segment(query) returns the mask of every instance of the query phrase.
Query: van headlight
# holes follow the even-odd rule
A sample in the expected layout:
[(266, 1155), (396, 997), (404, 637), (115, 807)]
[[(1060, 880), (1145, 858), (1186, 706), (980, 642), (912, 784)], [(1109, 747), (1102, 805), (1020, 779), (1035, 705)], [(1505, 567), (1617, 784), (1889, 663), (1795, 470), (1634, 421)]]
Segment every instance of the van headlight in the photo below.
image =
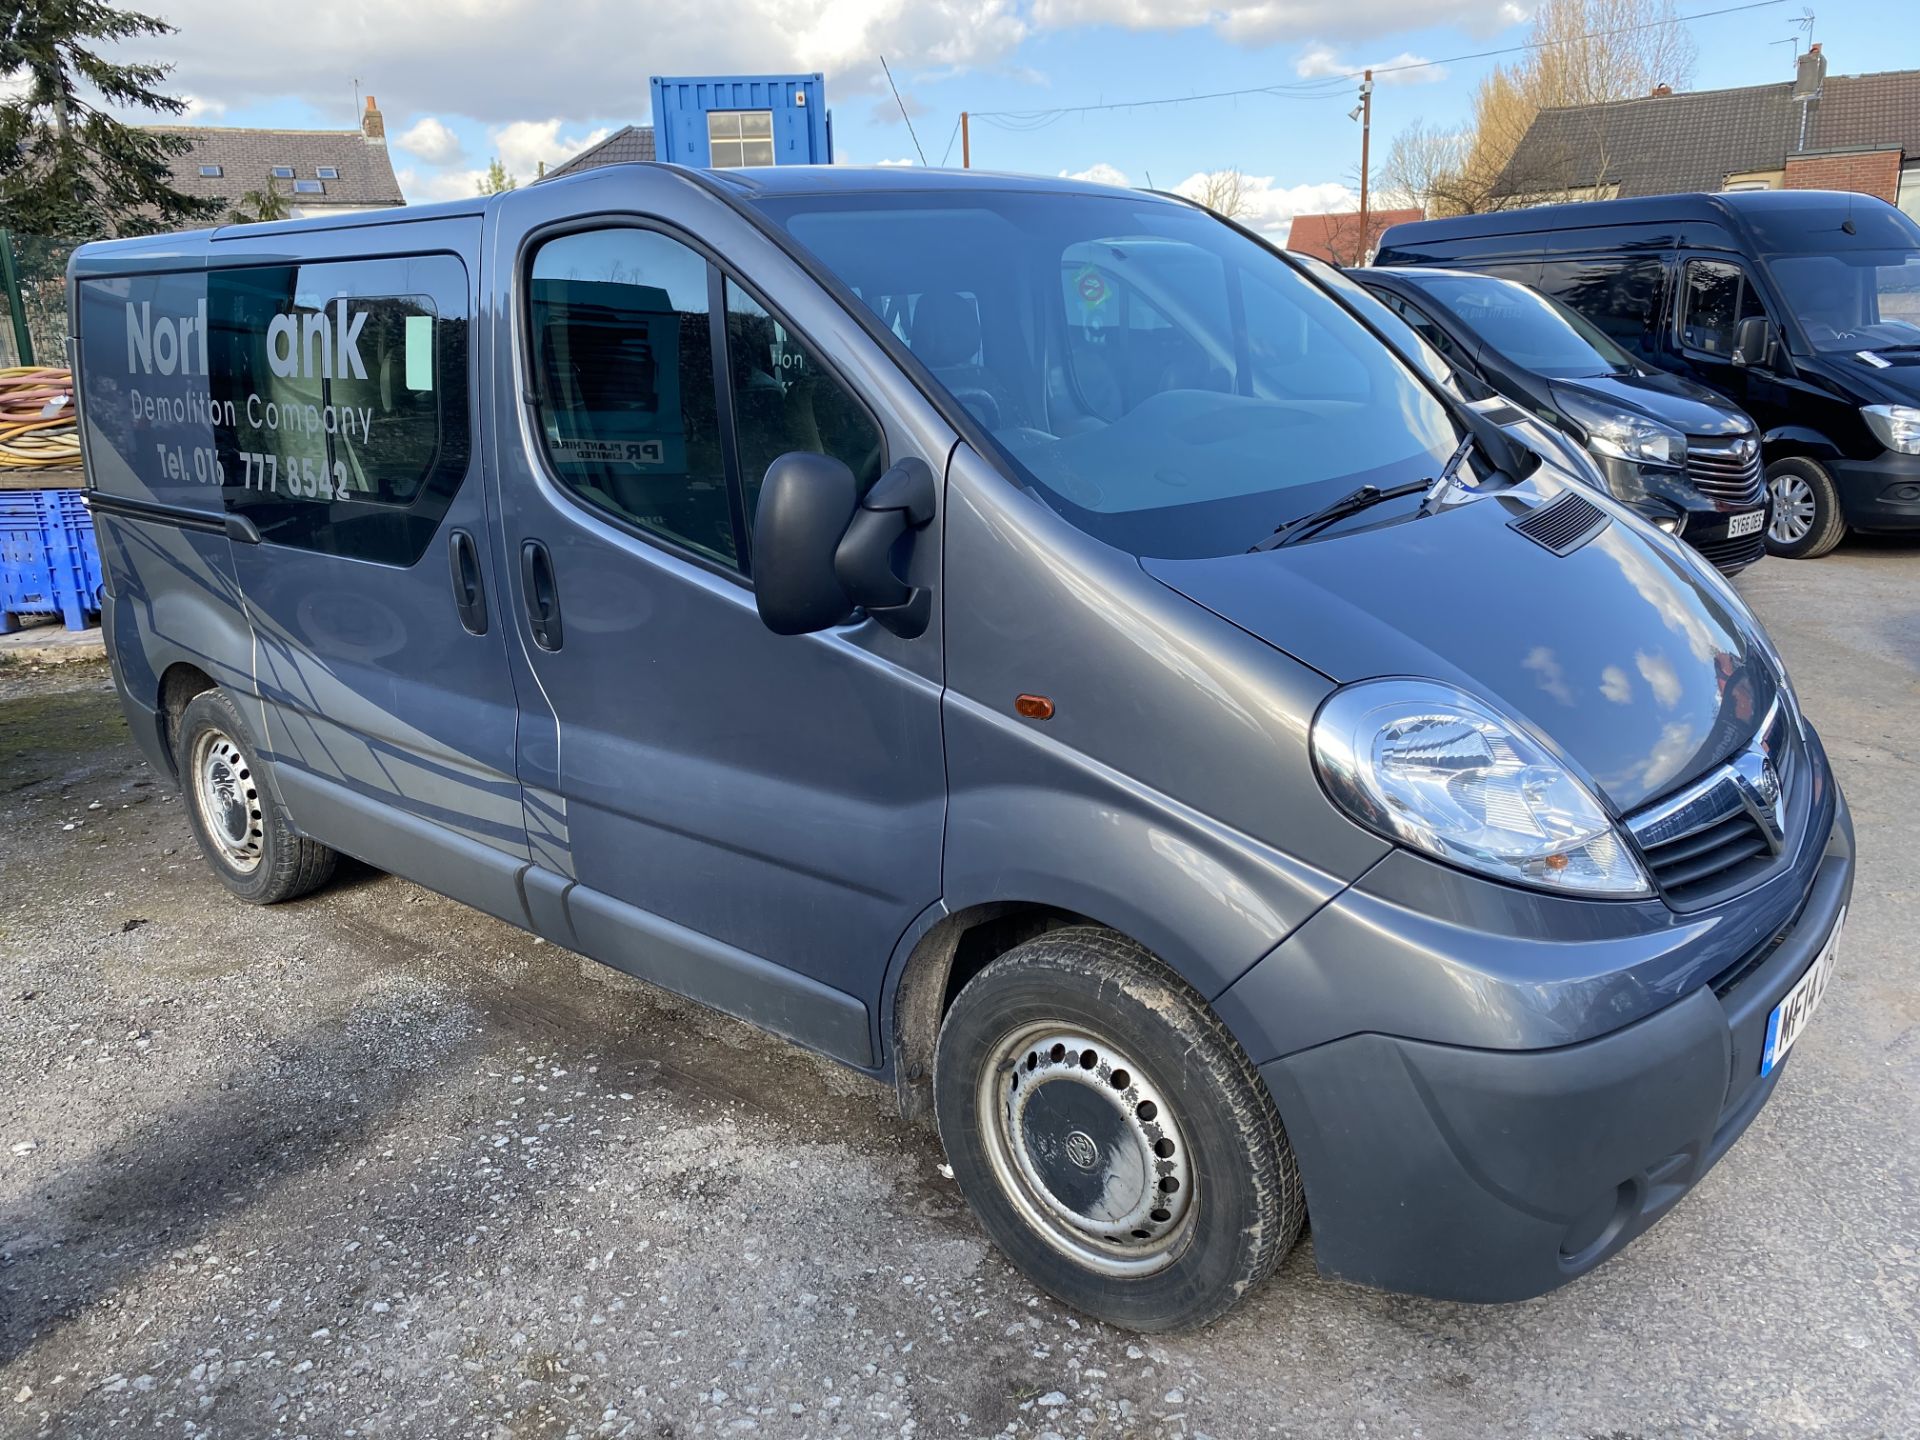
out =
[(1588, 447), (1595, 453), (1637, 463), (1673, 467), (1685, 466), (1687, 455), (1686, 437), (1680, 432), (1652, 420), (1604, 405), (1576, 392), (1555, 390), (1554, 395), (1563, 410), (1586, 431)]
[(1863, 417), (1881, 443), (1889, 450), (1903, 454), (1920, 454), (1920, 408), (1897, 405), (1869, 405), (1862, 408)]
[(1339, 806), (1368, 829), (1445, 861), (1503, 881), (1571, 894), (1621, 896), (1650, 894), (1652, 889), (1633, 852), (1589, 789), (1516, 724), (1466, 692), (1433, 681), (1391, 679), (1362, 682), (1335, 693), (1321, 708), (1312, 728), (1312, 753), (1323, 784)]

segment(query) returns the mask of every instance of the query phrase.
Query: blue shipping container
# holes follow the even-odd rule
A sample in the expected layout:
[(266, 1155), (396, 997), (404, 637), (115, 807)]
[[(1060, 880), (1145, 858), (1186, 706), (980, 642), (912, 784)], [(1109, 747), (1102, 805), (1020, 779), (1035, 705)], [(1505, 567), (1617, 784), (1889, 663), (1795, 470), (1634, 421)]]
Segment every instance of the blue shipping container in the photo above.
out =
[(822, 73), (760, 76), (650, 77), (652, 119), (658, 160), (705, 168), (771, 164), (830, 164), (833, 158), (831, 117), (825, 103)]

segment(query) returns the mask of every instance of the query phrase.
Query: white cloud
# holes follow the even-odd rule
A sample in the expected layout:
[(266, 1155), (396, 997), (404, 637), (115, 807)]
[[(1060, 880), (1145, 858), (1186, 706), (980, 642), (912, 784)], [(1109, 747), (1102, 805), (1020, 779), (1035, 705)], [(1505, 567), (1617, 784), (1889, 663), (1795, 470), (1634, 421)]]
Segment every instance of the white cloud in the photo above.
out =
[(879, 167), (891, 168), (914, 167), (919, 163), (917, 159), (912, 157), (893, 159), (882, 159), (874, 163)]
[(635, 9), (630, 0), (571, 0), (561, 17), (549, 0), (343, 0), (302, 8), (297, 46), (288, 43), (286, 7), (229, 0), (169, 0), (166, 18), (179, 29), (141, 57), (176, 65), (171, 82), (195, 94), (220, 96), (230, 107), (291, 98), (305, 101), (350, 125), (341, 77), (355, 76), (393, 112), (465, 115), (500, 125), (564, 105), (569, 113), (643, 120), (647, 109), (646, 73), (679, 74), (825, 71), (838, 94), (884, 94), (877, 54), (885, 54), (896, 71), (995, 65), (1007, 59), (1032, 30), (1020, 0), (742, 0), (718, 8), (702, 0), (655, 0), (645, 8), (644, 63), (635, 62)]
[[(1276, 186), (1272, 176), (1242, 176), (1243, 213), (1237, 217), (1244, 226), (1284, 241), (1294, 217), (1304, 214), (1338, 213), (1357, 209), (1358, 193), (1339, 182), (1310, 183), (1291, 186)], [(1173, 187), (1175, 192), (1190, 198), (1199, 198), (1205, 193), (1209, 172), (1197, 172)]]
[(401, 149), (430, 164), (445, 165), (459, 158), (462, 152), (460, 141), (452, 130), (434, 116), (426, 115), (396, 138), (395, 144)]
[(1131, 188), (1132, 183), (1128, 175), (1116, 167), (1105, 162), (1098, 162), (1084, 170), (1073, 172), (1063, 170), (1058, 173), (1065, 178), (1124, 188)]
[(179, 123), (200, 124), (216, 124), (224, 115), (227, 108), (226, 103), (188, 94), (179, 96), (186, 108), (177, 118)]
[(1331, 77), (1357, 75), (1369, 68), (1374, 69), (1376, 82), (1382, 85), (1412, 85), (1438, 82), (1448, 77), (1446, 66), (1432, 64), (1426, 57), (1407, 52), (1385, 59), (1356, 63), (1339, 56), (1330, 46), (1315, 44), (1307, 47), (1295, 64), (1296, 74), (1303, 78)]
[(1525, 18), (1518, 4), (1506, 0), (1491, 14), (1484, 0), (1035, 0), (1031, 14), (1035, 29), (1061, 29), (1102, 23), (1132, 30), (1178, 31), (1205, 27), (1238, 46), (1259, 47), (1285, 40), (1324, 36), (1359, 39), (1381, 34), (1453, 24), (1483, 35)]
[(479, 187), (487, 172), (479, 169), (454, 168), (421, 172), (409, 168), (398, 170), (396, 177), (403, 193), (411, 204), (474, 198), (479, 192)]
[(583, 133), (561, 134), (563, 120), (551, 118), (538, 121), (520, 120), (492, 128), (488, 131), (492, 150), (508, 172), (525, 183), (536, 177), (542, 163), (549, 169), (578, 153), (606, 139), (613, 132), (604, 127)]

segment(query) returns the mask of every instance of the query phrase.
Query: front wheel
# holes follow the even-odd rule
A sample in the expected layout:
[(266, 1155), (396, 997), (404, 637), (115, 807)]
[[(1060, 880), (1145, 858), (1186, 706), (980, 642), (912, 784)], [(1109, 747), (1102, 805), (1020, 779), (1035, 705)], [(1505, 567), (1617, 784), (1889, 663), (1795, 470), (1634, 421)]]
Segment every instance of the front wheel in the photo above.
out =
[(1767, 469), (1767, 483), (1772, 507), (1767, 532), (1767, 551), (1784, 558), (1817, 558), (1831, 551), (1844, 536), (1846, 528), (1836, 484), (1826, 468), (1806, 457), (1791, 457), (1776, 462)]
[(943, 1022), (934, 1069), (936, 1115), (955, 1176), (988, 1234), (1030, 1280), (1075, 1308), (1124, 1328), (1159, 1332), (1200, 1324), (1227, 1310), (1271, 1273), (1300, 1233), (1306, 1208), (1294, 1156), (1271, 1098), (1243, 1052), (1201, 998), (1150, 953), (1109, 930), (1076, 926), (1047, 933), (995, 960), (964, 986)]

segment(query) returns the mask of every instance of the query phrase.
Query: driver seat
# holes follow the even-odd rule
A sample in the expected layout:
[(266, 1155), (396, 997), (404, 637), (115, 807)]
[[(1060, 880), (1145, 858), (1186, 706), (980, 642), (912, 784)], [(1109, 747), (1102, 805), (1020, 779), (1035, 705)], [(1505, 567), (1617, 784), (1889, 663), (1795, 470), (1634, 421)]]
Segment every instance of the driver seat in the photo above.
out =
[(1011, 398), (985, 366), (976, 362), (981, 354), (982, 334), (978, 305), (972, 296), (956, 292), (929, 292), (920, 296), (912, 312), (908, 341), (910, 349), (988, 430), (995, 431), (1019, 424)]

